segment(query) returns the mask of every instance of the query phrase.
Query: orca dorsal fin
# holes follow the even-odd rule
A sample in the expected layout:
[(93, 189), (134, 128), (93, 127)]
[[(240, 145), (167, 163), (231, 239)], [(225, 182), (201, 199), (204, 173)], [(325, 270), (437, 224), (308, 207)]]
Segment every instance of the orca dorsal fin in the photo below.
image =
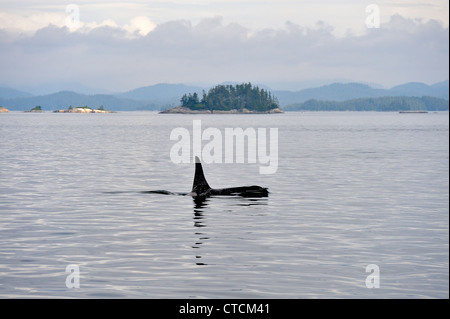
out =
[(208, 183), (204, 175), (203, 170), (200, 159), (196, 156), (195, 159), (196, 163), (195, 164), (195, 172), (193, 184), (192, 192), (197, 194), (198, 195), (203, 194), (212, 188), (208, 185)]

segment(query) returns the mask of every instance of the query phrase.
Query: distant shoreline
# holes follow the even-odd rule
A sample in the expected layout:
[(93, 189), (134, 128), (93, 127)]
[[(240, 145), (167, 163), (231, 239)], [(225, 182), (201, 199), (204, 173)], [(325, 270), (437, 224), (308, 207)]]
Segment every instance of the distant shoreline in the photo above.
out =
[(168, 109), (159, 112), (159, 114), (280, 114), (285, 112), (279, 108), (272, 109), (268, 111), (262, 112), (249, 110), (244, 108), (245, 109), (239, 110), (235, 109), (226, 111), (222, 110), (192, 110), (186, 107), (180, 106)]

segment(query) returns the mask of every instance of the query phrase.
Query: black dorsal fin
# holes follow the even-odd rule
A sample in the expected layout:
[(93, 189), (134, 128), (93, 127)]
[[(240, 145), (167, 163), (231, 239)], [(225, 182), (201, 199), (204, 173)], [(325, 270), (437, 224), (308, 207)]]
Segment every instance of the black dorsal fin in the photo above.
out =
[(196, 155), (195, 160), (196, 161), (195, 168), (195, 172), (193, 184), (192, 192), (197, 194), (198, 195), (204, 194), (206, 192), (211, 189), (207, 182), (203, 172), (202, 166), (199, 158)]

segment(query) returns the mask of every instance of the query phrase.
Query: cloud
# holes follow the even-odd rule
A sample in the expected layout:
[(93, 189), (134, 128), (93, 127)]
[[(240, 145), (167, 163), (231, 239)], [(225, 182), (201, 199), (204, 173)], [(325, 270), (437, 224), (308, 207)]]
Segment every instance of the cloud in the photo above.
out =
[(8, 32), (23, 33), (32, 33), (39, 29), (46, 27), (51, 24), (61, 26), (63, 26), (66, 18), (66, 14), (61, 12), (45, 12), (35, 13), (25, 16), (3, 12), (0, 12), (0, 30), (8, 30)]
[(31, 35), (44, 28), (51, 26), (56, 26), (62, 28), (67, 27), (72, 32), (76, 31), (81, 32), (88, 33), (94, 29), (106, 26), (113, 28), (119, 28), (128, 32), (130, 37), (135, 35), (144, 36), (154, 29), (156, 25), (151, 19), (146, 16), (135, 16), (127, 23), (120, 25), (113, 19), (106, 19), (100, 22), (90, 21), (84, 20), (80, 12), (80, 7), (76, 5), (67, 5), (65, 11), (59, 10), (55, 12), (48, 11), (40, 12), (36, 12), (32, 14), (23, 16), (4, 12), (0, 12), (0, 29), (10, 33)]
[(146, 35), (150, 32), (155, 29), (156, 25), (156, 24), (151, 21), (148, 17), (144, 16), (137, 16), (130, 21), (130, 24), (125, 25), (124, 28), (127, 31), (132, 34), (137, 33), (142, 36)]
[(332, 27), (322, 22), (311, 26), (302, 26), (288, 21), (283, 28), (269, 28), (255, 31), (235, 23), (224, 23), (221, 17), (204, 19), (195, 24), (188, 20), (177, 20), (155, 25), (148, 18), (138, 17), (122, 28), (112, 21), (94, 26), (84, 26), (74, 33), (66, 27), (50, 26), (41, 29), (32, 35), (13, 38), (6, 32), (0, 32), (0, 83), (10, 83), (16, 85), (70, 81), (111, 90), (125, 90), (160, 82), (179, 83), (217, 83), (228, 80), (262, 82), (266, 83), (310, 80), (343, 79), (380, 83), (388, 86), (411, 81), (420, 81), (432, 83), (448, 79), (448, 35), (448, 29), (432, 19), (426, 22), (401, 17), (396, 15), (378, 29), (369, 29), (362, 35), (335, 36)]

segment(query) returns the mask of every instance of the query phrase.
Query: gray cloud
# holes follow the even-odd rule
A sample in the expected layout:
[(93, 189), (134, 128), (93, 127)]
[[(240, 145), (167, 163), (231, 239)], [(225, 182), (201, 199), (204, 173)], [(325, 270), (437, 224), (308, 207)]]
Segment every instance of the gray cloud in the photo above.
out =
[(171, 21), (159, 25), (145, 36), (130, 37), (129, 33), (120, 28), (107, 26), (71, 32), (66, 28), (51, 26), (39, 30), (32, 36), (12, 36), (4, 31), (0, 31), (0, 83), (13, 86), (36, 85), (40, 83), (71, 82), (113, 90), (124, 90), (160, 82), (179, 83), (215, 83), (228, 80), (239, 81), (250, 81), (263, 83), (345, 78), (350, 80), (380, 83), (389, 86), (410, 81), (437, 82), (448, 78), (449, 56), (448, 48), (449, 30), (434, 20), (424, 22), (393, 16), (389, 22), (381, 25), (380, 29), (368, 29), (365, 35), (336, 37), (331, 27), (321, 22), (312, 27), (305, 27), (287, 22), (284, 29), (266, 29), (254, 32), (238, 24), (224, 24), (220, 17), (205, 19), (194, 25), (188, 20)]

